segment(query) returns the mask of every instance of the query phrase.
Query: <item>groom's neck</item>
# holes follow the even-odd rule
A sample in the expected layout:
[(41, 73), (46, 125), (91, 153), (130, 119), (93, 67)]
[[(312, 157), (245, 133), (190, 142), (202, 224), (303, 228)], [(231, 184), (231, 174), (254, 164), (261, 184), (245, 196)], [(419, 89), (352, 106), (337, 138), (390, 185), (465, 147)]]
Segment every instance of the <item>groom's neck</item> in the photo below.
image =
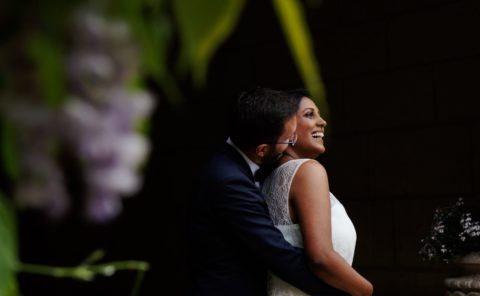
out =
[(254, 148), (253, 150), (241, 150), (249, 159), (258, 165), (261, 165), (261, 160), (256, 153)]

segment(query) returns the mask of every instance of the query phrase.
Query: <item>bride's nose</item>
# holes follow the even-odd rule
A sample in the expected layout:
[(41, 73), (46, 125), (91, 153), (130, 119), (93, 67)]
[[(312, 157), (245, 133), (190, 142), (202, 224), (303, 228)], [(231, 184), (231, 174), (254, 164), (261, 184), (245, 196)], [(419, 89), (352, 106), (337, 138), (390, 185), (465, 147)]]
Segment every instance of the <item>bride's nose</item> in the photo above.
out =
[(317, 121), (317, 126), (323, 127), (327, 126), (327, 122), (321, 117), (319, 117), (319, 119)]

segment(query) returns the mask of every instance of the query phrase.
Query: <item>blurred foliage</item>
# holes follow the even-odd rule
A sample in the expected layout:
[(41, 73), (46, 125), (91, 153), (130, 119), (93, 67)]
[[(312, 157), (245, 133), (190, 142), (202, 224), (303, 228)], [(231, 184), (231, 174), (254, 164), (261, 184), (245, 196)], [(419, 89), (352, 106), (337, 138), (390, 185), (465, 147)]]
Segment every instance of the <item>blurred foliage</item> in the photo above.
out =
[(322, 116), (327, 119), (329, 118), (329, 110), (325, 94), (324, 86), (320, 74), (317, 61), (315, 57), (312, 43), (305, 17), (300, 1), (296, 0), (272, 0), (284, 32), (290, 49), (304, 81), (312, 97), (322, 112)]
[(14, 126), (6, 120), (2, 120), (0, 123), (0, 134), (1, 156), (1, 160), (3, 164), (3, 168), (6, 174), (13, 180), (19, 177), (19, 166), (18, 162), (19, 160), (18, 156), (18, 152), (16, 143), (15, 130)]
[(191, 68), (195, 85), (200, 86), (205, 84), (206, 80), (208, 64), (219, 45), (229, 36), (238, 20), (245, 5), (245, 0), (212, 0), (208, 1), (196, 0), (178, 0), (174, 2), (174, 11), (178, 24), (179, 32), (182, 44), (181, 63), (185, 69), (186, 65)]
[[(239, 20), (246, 4), (246, 0), (135, 0), (70, 1), (56, 0), (5, 1), (0, 6), (0, 107), (5, 98), (21, 97), (26, 94), (53, 108), (60, 106), (67, 99), (67, 89), (64, 65), (66, 50), (75, 36), (71, 36), (69, 31), (72, 14), (80, 7), (92, 7), (111, 17), (127, 21), (137, 41), (141, 54), (141, 74), (131, 85), (140, 88), (146, 80), (152, 80), (159, 86), (164, 100), (173, 105), (185, 102), (180, 84), (191, 81), (196, 89), (203, 87), (207, 82), (209, 64), (222, 43), (231, 35)], [(303, 4), (298, 0), (271, 0), (302, 79), (322, 111), (324, 117), (328, 117), (328, 106), (303, 9)], [(17, 231), (14, 208), (10, 202), (12, 193), (3, 188), (6, 195), (0, 194), (0, 296), (10, 296), (19, 295), (15, 273), (21, 271), (21, 266), (30, 266), (22, 271), (49, 275), (48, 268), (27, 265), (18, 263)], [(13, 180), (20, 177), (15, 127), (3, 119), (0, 128), (1, 162), (3, 171)], [(79, 267), (58, 269), (69, 275), (87, 268), (90, 273), (105, 265), (90, 266), (80, 265)], [(319, 6), (322, 0), (309, 0), (310, 5)], [(149, 122), (141, 122), (141, 129), (147, 129)], [(141, 266), (143, 271), (149, 267)]]
[[(153, 79), (160, 87), (163, 93), (163, 98), (173, 104), (185, 101), (178, 83), (190, 77), (197, 90), (207, 83), (208, 65), (221, 44), (226, 40), (236, 27), (246, 4), (246, 0), (212, 0), (208, 1), (194, 0), (151, 0), (81, 1), (41, 0), (43, 1), (10, 2), (3, 13), (13, 27), (8, 33), (1, 37), (0, 44), (10, 38), (15, 39), (19, 36), (27, 39), (26, 47), (36, 67), (36, 76), (46, 101), (54, 105), (62, 101), (61, 97), (65, 95), (62, 65), (62, 56), (69, 39), (76, 37), (68, 35), (67, 30), (72, 11), (81, 4), (102, 10), (113, 17), (128, 21), (141, 49), (143, 77)], [(318, 64), (315, 58), (311, 39), (304, 13), (304, 4), (298, 0), (271, 0), (300, 74), (306, 86), (322, 110), (328, 110)], [(317, 7), (322, 4), (320, 0), (310, 0), (307, 4)], [(0, 73), (9, 71), (1, 68)], [(39, 12), (32, 15), (32, 10)]]
[(17, 237), (16, 220), (12, 204), (5, 198), (0, 191), (0, 295), (5, 296), (13, 296), (18, 294), (17, 281), (16, 281), (17, 253)]
[(36, 65), (38, 82), (41, 90), (41, 96), (45, 101), (48, 106), (60, 106), (66, 97), (65, 88), (65, 76), (63, 72), (63, 56), (62, 49), (58, 46), (56, 42), (45, 35), (37, 33), (30, 38), (28, 46), (30, 56)]
[(142, 52), (142, 65), (145, 76), (153, 78), (161, 87), (168, 101), (173, 104), (181, 102), (183, 98), (176, 79), (172, 74), (170, 58), (174, 41), (174, 30), (172, 16), (170, 12), (169, 1), (159, 0), (145, 0), (141, 1), (119, 0), (112, 3), (110, 10), (113, 16), (127, 20), (131, 27), (134, 36), (136, 37)]

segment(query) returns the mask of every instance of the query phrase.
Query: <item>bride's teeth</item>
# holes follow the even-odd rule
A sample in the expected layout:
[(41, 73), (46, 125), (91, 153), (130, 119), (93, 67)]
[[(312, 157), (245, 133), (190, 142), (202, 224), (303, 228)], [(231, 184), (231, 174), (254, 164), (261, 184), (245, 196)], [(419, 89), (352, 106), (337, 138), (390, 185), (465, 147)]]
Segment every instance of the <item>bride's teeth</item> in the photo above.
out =
[(315, 138), (320, 138), (318, 137), (322, 138), (324, 137), (324, 133), (318, 132), (316, 132), (311, 135)]

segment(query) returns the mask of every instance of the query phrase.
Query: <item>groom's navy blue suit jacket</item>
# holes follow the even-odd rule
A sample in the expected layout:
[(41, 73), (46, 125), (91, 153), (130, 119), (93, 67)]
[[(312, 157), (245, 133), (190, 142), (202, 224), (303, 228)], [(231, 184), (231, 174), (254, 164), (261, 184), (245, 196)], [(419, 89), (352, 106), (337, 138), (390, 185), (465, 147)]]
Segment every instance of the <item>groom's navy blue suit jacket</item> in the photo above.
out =
[(239, 153), (227, 143), (223, 150), (215, 155), (202, 172), (201, 179), (197, 192), (193, 197), (191, 213), (191, 242), (190, 240), (192, 271), (192, 284), (188, 295), (237, 295), (241, 296), (266, 295), (266, 287), (267, 269), (284, 280), (312, 295), (348, 295), (329, 286), (314, 276), (307, 266), (303, 250), (292, 246), (284, 240), (283, 235), (275, 228), (271, 219), (263, 196), (256, 186), (249, 166)]

